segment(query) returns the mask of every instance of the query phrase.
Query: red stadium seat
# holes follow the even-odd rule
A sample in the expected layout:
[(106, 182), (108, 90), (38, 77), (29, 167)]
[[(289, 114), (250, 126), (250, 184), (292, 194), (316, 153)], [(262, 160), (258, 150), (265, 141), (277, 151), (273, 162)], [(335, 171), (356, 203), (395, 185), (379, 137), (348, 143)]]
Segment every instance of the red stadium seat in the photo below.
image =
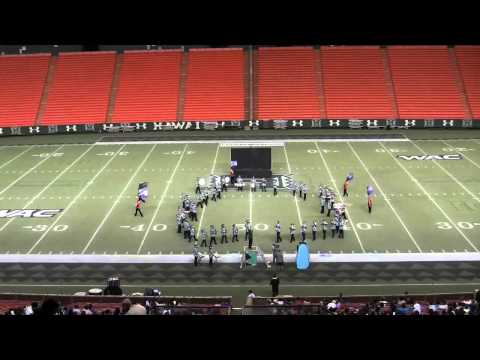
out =
[(455, 77), (455, 70), (450, 60), (447, 46), (393, 46), (388, 48), (389, 59), (400, 119), (464, 119), (466, 115), (461, 96)]
[(393, 99), (388, 90), (385, 74), (385, 67), (383, 61), (381, 49), (377, 47), (356, 47), (352, 46), (346, 47), (321, 47), (321, 60), (323, 72), (323, 82), (326, 105), (326, 111), (328, 118), (339, 119), (381, 119), (394, 117)]
[(480, 119), (480, 46), (456, 46), (455, 51), (457, 58), (460, 71), (462, 76), (471, 110), (474, 119)]
[(34, 55), (28, 55), (0, 56), (0, 127), (29, 126), (34, 125), (47, 75), (50, 57), (50, 54), (36, 54)]
[(117, 122), (140, 121), (176, 121), (180, 84), (180, 76), (182, 56), (182, 50), (163, 51), (135, 51), (125, 52), (120, 75), (120, 81), (112, 121)]
[(258, 49), (257, 66), (257, 118), (261, 120), (282, 119), (319, 119), (321, 115), (320, 102), (320, 91), (318, 78), (315, 69), (315, 53), (313, 47), (290, 47), (288, 48), (262, 48)]
[(60, 53), (48, 97), (44, 115), (41, 121), (41, 125), (66, 124), (89, 124), (105, 122), (106, 118), (114, 71), (115, 58), (116, 54), (112, 52), (96, 52), (92, 53)]
[(229, 49), (191, 49), (189, 55), (188, 72), (185, 91), (184, 116), (185, 121), (205, 120), (218, 121), (227, 120), (239, 121), (245, 119), (245, 101), (244, 66), (245, 61), (243, 49), (233, 48)]

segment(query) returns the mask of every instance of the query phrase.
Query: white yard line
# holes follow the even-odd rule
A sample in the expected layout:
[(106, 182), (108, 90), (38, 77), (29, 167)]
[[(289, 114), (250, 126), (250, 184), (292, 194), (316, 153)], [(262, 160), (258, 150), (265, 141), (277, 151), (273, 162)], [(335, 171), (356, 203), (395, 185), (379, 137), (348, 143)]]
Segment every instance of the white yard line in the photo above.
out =
[[(200, 219), (197, 230), (197, 238), (199, 237), (202, 226), (204, 216), (208, 207), (205, 206), (200, 217)], [(211, 175), (214, 173), (218, 156), (220, 145), (219, 143), (217, 146), (215, 155), (212, 167), (209, 175)]]
[(9, 164), (26, 153), (27, 152), (31, 150), (34, 146), (35, 145), (32, 145), (24, 151), (17, 155), (0, 166), (0, 170), (1, 169)]
[(384, 148), (385, 152), (389, 154), (395, 161), (404, 171), (408, 175), (412, 182), (414, 182), (424, 193), (437, 208), (451, 224), (469, 244), (474, 250), (478, 252), (479, 250), (448, 215), (439, 205), (425, 189), (421, 184), (404, 166), (383, 144), (384, 143), (378, 142)]
[(350, 143), (351, 142), (347, 142), (347, 143), (351, 150), (354, 154), (358, 161), (360, 162), (364, 169), (373, 181), (380, 192), (391, 209), (394, 213), (397, 218), (418, 250), (420, 252), (422, 252), (422, 250), (409, 230), (397, 212), (384, 192), (379, 184), (374, 177), (370, 172), (368, 168)]
[[(468, 193), (475, 200), (480, 203), (480, 199), (462, 183), (453, 175), (435, 160), (432, 160), (434, 164), (438, 167), (454, 181)], [(411, 142), (412, 144), (421, 151), (424, 155), (428, 154), (420, 147), (412, 141)]]
[[(51, 181), (36, 195), (22, 208), (24, 209), (28, 208), (36, 199), (37, 199), (54, 183), (62, 176), (72, 167), (88, 153), (95, 145), (93, 144), (67, 167), (61, 172)], [(11, 218), (0, 228), (0, 232), (4, 230), (11, 222), (15, 220), (15, 218)]]
[[(455, 150), (455, 151), (459, 153), (465, 158), (469, 161), (475, 166), (480, 169), (480, 165), (478, 164), (469, 157), (462, 152)], [(456, 147), (452, 146), (445, 141), (441, 141), (445, 144), (451, 148), (455, 148)]]
[[(0, 195), (2, 194), (13, 186), (19, 181), (29, 174), (39, 166), (47, 160), (51, 158), (52, 156), (50, 155), (45, 158), (37, 163), (36, 165), (32, 167), (22, 175), (16, 179), (14, 181), (1, 191), (0, 190)], [(60, 150), (63, 146), (64, 145), (62, 145), (52, 152), (56, 152)]]
[(56, 218), (56, 219), (39, 238), (28, 251), (27, 254), (30, 254), (47, 235), (49, 232), (68, 211), (88, 188), (103, 171), (117, 156), (123, 149), (127, 145), (122, 145), (115, 153), (104, 165), (94, 176), (91, 180), (86, 183), (86, 184), (70, 203), (67, 206)]
[[(301, 215), (300, 210), (298, 203), (297, 197), (295, 195), (294, 200), (296, 206), (299, 224), (299, 228), (303, 223)], [(286, 146), (283, 147), (285, 158), (286, 158), (287, 166), (289, 174), (292, 174), (291, 166), (290, 165), (286, 148)]]
[(166, 195), (175, 175), (182, 160), (186, 152), (188, 145), (189, 144), (186, 144), (172, 173), (162, 194), (162, 196), (158, 204), (149, 224), (148, 228), (147, 228), (140, 244), (137, 251), (137, 254), (140, 254), (146, 239), (149, 233), (154, 221), (158, 214), (160, 208), (164, 201)]
[[(321, 150), (319, 147), (317, 142), (314, 142), (314, 143), (325, 167), (330, 178), (330, 180), (334, 187), (339, 197), (341, 194), (338, 188), (330, 170)], [(349, 220), (351, 221), (352, 225), (351, 227), (356, 237), (361, 249), (364, 253), (366, 252), (360, 238), (356, 229), (355, 223), (348, 210), (345, 206), (345, 210)]]
[(153, 151), (157, 146), (155, 143), (132, 175), (127, 183), (105, 216), (102, 220), (82, 251), (81, 254), (84, 254), (88, 248), (94, 240), (96, 236), (104, 225), (116, 206), (120, 201), (133, 180), (137, 175), (140, 170), (144, 165), (150, 156)]

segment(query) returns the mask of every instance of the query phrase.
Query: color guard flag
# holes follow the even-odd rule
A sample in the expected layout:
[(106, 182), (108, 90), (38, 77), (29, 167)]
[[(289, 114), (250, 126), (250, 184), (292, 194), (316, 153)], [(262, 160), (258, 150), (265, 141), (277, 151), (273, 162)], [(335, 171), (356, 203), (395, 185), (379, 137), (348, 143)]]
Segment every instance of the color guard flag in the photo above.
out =
[(145, 202), (147, 199), (149, 194), (148, 187), (148, 183), (144, 182), (144, 183), (139, 184), (138, 191), (138, 196), (141, 200)]
[(367, 188), (367, 194), (369, 197), (373, 195), (374, 194), (374, 190), (372, 186), (370, 185), (368, 185)]

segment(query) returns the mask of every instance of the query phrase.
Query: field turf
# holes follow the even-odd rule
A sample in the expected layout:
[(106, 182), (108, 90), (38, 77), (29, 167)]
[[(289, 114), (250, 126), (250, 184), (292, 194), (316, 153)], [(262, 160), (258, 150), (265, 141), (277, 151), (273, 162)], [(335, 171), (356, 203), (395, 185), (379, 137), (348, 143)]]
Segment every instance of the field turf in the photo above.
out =
[[(256, 226), (254, 242), (269, 253), (274, 234), (273, 227), (277, 220), (281, 221), (283, 236), (282, 249), (292, 254), (297, 244), (288, 242), (287, 227), (293, 221), (299, 227), (303, 220), (310, 226), (307, 237), (312, 252), (350, 253), (479, 252), (480, 245), (480, 139), (439, 139), (401, 142), (325, 142), (321, 141), (287, 142), (285, 147), (272, 147), (272, 169), (275, 174), (291, 174), (296, 180), (309, 184), (309, 194), (306, 202), (283, 189), (275, 199), (270, 188), (268, 193), (230, 190), (217, 202), (209, 201), (208, 207), (199, 210), (199, 225), (206, 228), (214, 223), (218, 230), (223, 222), (230, 231), (231, 224), (244, 222), (249, 217)], [(0, 254), (191, 254), (193, 246), (176, 233), (175, 214), (182, 192), (194, 193), (195, 177), (228, 174), (231, 148), (212, 143), (144, 144), (59, 144), (51, 137), (51, 144), (33, 145), (18, 145), (2, 143), (0, 149), (0, 209), (64, 209), (53, 218), (0, 218)], [(349, 220), (344, 239), (332, 238), (330, 232), (325, 240), (310, 241), (312, 220), (320, 221), (319, 201), (315, 194), (319, 184), (327, 184), (341, 190), (344, 178), (351, 171), (355, 177), (346, 201)], [(143, 210), (145, 217), (133, 217), (137, 185), (145, 181), (149, 183), (150, 197)], [(401, 160), (397, 155), (448, 154), (462, 154), (463, 160)], [(216, 249), (220, 255), (240, 252), (244, 245), (242, 231), (238, 243), (218, 244)], [(373, 212), (368, 213), (365, 189), (369, 183), (376, 189)]]

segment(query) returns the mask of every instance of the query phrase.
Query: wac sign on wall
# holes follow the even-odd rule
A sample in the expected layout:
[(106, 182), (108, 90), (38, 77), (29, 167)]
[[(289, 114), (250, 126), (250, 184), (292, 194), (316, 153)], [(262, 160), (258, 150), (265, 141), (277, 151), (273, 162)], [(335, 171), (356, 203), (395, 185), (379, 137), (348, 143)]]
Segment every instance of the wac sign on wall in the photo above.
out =
[(457, 154), (448, 154), (444, 155), (397, 155), (397, 157), (403, 160), (411, 161), (412, 160), (462, 160), (463, 158), (461, 155)]

